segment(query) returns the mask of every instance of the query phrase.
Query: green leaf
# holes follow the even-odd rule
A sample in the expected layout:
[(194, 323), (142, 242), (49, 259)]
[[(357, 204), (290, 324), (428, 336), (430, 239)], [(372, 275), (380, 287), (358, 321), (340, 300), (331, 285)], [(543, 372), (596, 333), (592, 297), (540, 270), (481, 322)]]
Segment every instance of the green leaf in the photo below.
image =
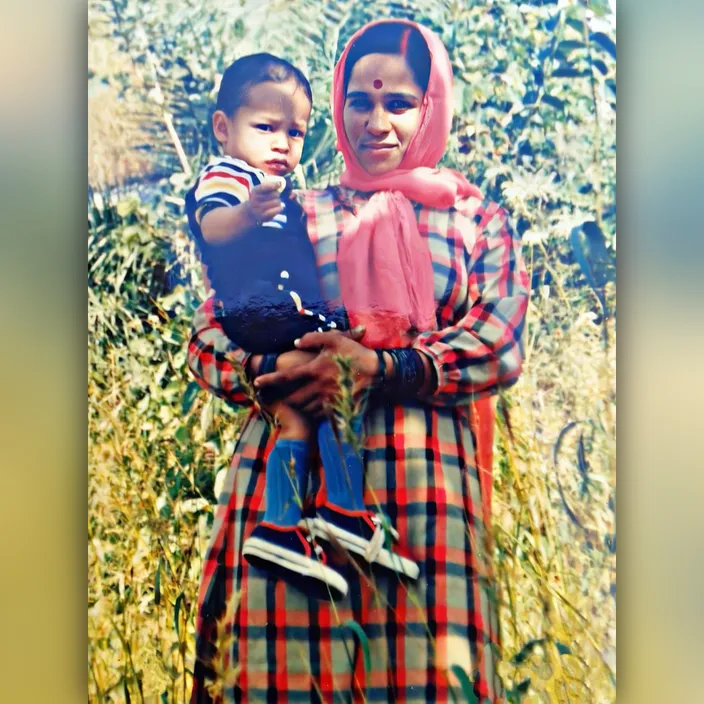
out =
[(149, 234), (143, 225), (139, 224), (132, 224), (124, 228), (122, 232), (122, 236), (126, 242), (133, 242), (137, 241), (142, 244), (146, 244), (149, 240)]
[(117, 205), (117, 212), (120, 217), (124, 218), (135, 212), (138, 206), (139, 202), (133, 198), (120, 201)]
[(181, 411), (183, 415), (188, 414), (201, 388), (197, 382), (191, 381), (187, 386), (182, 398), (181, 407)]
[(570, 40), (566, 40), (559, 43), (556, 51), (566, 56), (577, 50), (585, 47), (584, 42)]
[(154, 599), (155, 605), (160, 605), (161, 597), (161, 573), (163, 562), (163, 557), (160, 557), (156, 572), (155, 582)]
[(543, 644), (545, 640), (543, 637), (539, 639), (532, 639), (528, 641), (514, 657), (510, 661), (512, 665), (519, 665), (525, 662), (532, 653), (536, 646)]
[(572, 653), (571, 649), (567, 646), (556, 640), (555, 644), (558, 651), (561, 655), (571, 655)]
[(599, 59), (592, 59), (592, 66), (598, 70), (602, 75), (606, 76), (608, 73), (608, 68), (604, 62)]
[(521, 696), (527, 693), (528, 689), (530, 688), (531, 680), (530, 678), (526, 678), (515, 686), (515, 687), (507, 692), (508, 701), (516, 704), (520, 704)]
[(551, 106), (560, 111), (564, 110), (565, 105), (564, 101), (561, 100), (553, 96), (547, 94), (542, 96), (541, 102), (545, 103)]
[(611, 9), (608, 0), (589, 0), (588, 5), (590, 10), (592, 10), (597, 17), (603, 17), (611, 13)]
[(598, 297), (606, 312), (606, 304), (602, 288), (614, 278), (615, 270), (613, 263), (613, 257), (608, 250), (604, 234), (596, 222), (592, 221), (586, 221), (580, 226), (573, 229), (570, 235), (570, 239), (575, 257), (579, 266), (587, 281)]
[(174, 628), (178, 636), (180, 637), (179, 621), (180, 607), (183, 602), (184, 598), (184, 594), (182, 591), (178, 596), (175, 603), (174, 608)]
[(359, 641), (362, 648), (365, 666), (365, 673), (368, 674), (371, 670), (371, 657), (368, 638), (366, 634), (358, 622), (349, 619), (344, 625), (355, 633)]
[(550, 76), (556, 78), (565, 78), (580, 77), (585, 75), (585, 72), (574, 68), (571, 66), (561, 66), (551, 72)]
[(181, 426), (175, 431), (174, 437), (180, 445), (185, 446), (190, 442), (190, 434), (188, 428), (185, 426)]
[(600, 46), (610, 54), (615, 61), (616, 57), (616, 44), (609, 36), (602, 32), (598, 32), (590, 34), (590, 40), (594, 42)]
[(461, 666), (455, 663), (450, 669), (456, 676), (460, 683), (465, 699), (468, 704), (479, 704), (479, 700), (475, 694), (472, 683), (467, 674)]
[(584, 28), (584, 24), (580, 19), (570, 17), (565, 20), (566, 24), (567, 24), (582, 35)]

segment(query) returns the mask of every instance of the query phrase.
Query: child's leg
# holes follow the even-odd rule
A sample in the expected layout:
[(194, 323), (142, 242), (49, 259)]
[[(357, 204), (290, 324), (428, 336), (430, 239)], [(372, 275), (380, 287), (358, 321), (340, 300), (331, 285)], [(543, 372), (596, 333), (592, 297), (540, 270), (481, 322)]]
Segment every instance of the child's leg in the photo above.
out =
[(266, 502), (264, 520), (280, 527), (297, 525), (302, 515), (301, 503), (305, 495), (309, 468), (309, 447), (310, 429), (304, 416), (285, 404), (279, 402), (271, 409), (281, 426), (278, 439), (271, 451), (267, 462), (266, 473), (265, 498)]
[[(384, 518), (365, 508), (363, 500), (363, 465), (360, 453), (342, 438), (337, 439), (330, 421), (324, 421), (318, 429), (318, 441), (325, 474), (328, 501), (317, 506), (317, 515), (313, 520), (313, 534), (356, 556), (359, 561), (380, 566), (391, 572), (416, 580), (420, 573), (418, 565), (411, 559), (386, 543), (389, 536), (396, 543), (400, 538), (398, 532)], [(363, 417), (358, 417), (353, 421), (352, 430), (359, 437)]]
[[(329, 502), (347, 510), (365, 510), (363, 499), (363, 466), (361, 452), (345, 440), (342, 433), (337, 437), (330, 420), (326, 420), (318, 427), (318, 442), (325, 475), (325, 482)], [(360, 437), (362, 424), (362, 416), (357, 416), (352, 422), (352, 430), (356, 438)]]
[(326, 600), (342, 598), (348, 593), (349, 586), (345, 576), (346, 567), (328, 563), (326, 554), (310, 533), (304, 533), (298, 525), (302, 516), (301, 501), (305, 492), (308, 474), (309, 448), (309, 428), (304, 417), (289, 407), (281, 403), (269, 408), (276, 414), (281, 426), (280, 435), (270, 454), (266, 468), (265, 519), (257, 525), (243, 544), (242, 554), (249, 565), (282, 579), (310, 596)]

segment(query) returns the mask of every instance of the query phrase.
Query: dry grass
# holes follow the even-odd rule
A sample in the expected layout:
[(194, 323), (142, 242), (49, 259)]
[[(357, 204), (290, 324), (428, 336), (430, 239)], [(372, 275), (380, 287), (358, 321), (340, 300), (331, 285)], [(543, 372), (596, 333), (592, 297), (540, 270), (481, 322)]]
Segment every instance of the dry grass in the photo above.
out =
[[(530, 318), (553, 321), (552, 333), (542, 324), (536, 338), (529, 337), (528, 362), (520, 382), (499, 403), (500, 422), (495, 455), (494, 535), (496, 548), (493, 572), (500, 601), (504, 659), (499, 670), (509, 686), (530, 677), (531, 687), (524, 701), (613, 702), (615, 604), (610, 592), (615, 581), (615, 559), (605, 539), (614, 532), (614, 516), (608, 504), (614, 490), (614, 345), (604, 350), (600, 326), (595, 325), (583, 302), (534, 297)], [(200, 395), (185, 419), (177, 410), (188, 376), (175, 346), (169, 371), (175, 382), (169, 396), (158, 384), (139, 402), (128, 391), (138, 367), (129, 365), (130, 351), (118, 348), (91, 362), (101, 384), (91, 381), (89, 505), (89, 654), (91, 701), (116, 701), (143, 700), (185, 701), (193, 662), (194, 622), (197, 590), (212, 511), (212, 492), (199, 495), (197, 473), (206, 471), (211, 477), (226, 466), (239, 417)], [(191, 479), (191, 488), (173, 499), (169, 488), (176, 472)], [(582, 466), (588, 465), (588, 494), (582, 493), (578, 454), (580, 432), (583, 436)], [(173, 439), (186, 426), (193, 455), (184, 456)], [(552, 453), (562, 430), (571, 421), (586, 421), (565, 432), (556, 465)], [(234, 676), (232, 666), (223, 667), (223, 680)]]
[[(90, 292), (88, 583), (90, 702), (186, 702), (194, 659), (194, 626), (198, 584), (213, 513), (214, 481), (228, 466), (241, 416), (216, 400), (200, 394), (185, 412), (181, 405), (190, 380), (185, 364), (185, 342), (190, 317), (186, 306), (162, 299), (150, 312), (133, 306), (129, 296), (146, 298), (146, 273), (155, 261), (147, 254), (141, 264), (130, 238), (155, 238), (163, 224), (150, 212), (115, 235), (124, 250)], [(521, 702), (615, 702), (615, 558), (611, 536), (615, 536), (615, 326), (610, 322), (609, 346), (605, 348), (601, 325), (594, 323), (595, 302), (586, 291), (565, 285), (575, 272), (555, 256), (548, 259), (556, 280), (547, 298), (534, 291), (526, 339), (527, 360), (521, 380), (499, 401), (499, 422), (494, 455), (494, 562), (491, 573), (499, 603), (504, 656), (499, 668), (508, 688), (530, 680)], [(121, 99), (118, 84), (112, 82), (89, 97), (89, 182), (97, 188), (118, 184), (151, 168), (152, 158), (134, 147), (150, 139), (142, 126), (164, 116), (147, 99), (134, 106)], [(127, 55), (117, 51), (96, 17), (91, 20), (90, 64), (99, 76), (130, 72)], [(160, 233), (192, 267), (191, 284), (197, 285), (197, 270), (189, 254), (180, 218)], [(236, 678), (236, 663), (221, 661), (215, 689)], [(104, 268), (115, 252), (103, 253), (90, 242), (91, 267)], [(222, 652), (228, 638), (226, 614), (221, 635)], [(154, 154), (174, 147), (160, 144)]]
[(128, 76), (132, 86), (138, 88), (139, 80), (134, 72), (129, 55), (119, 51), (116, 39), (109, 35), (107, 24), (94, 14), (89, 25), (88, 67), (96, 76), (89, 81), (88, 114), (88, 181), (96, 190), (123, 184), (133, 178), (149, 172), (154, 163), (154, 153), (138, 149), (138, 145), (149, 144), (152, 138), (144, 128), (146, 124), (160, 120), (158, 111), (143, 100), (135, 101), (131, 91), (124, 92), (117, 76)]

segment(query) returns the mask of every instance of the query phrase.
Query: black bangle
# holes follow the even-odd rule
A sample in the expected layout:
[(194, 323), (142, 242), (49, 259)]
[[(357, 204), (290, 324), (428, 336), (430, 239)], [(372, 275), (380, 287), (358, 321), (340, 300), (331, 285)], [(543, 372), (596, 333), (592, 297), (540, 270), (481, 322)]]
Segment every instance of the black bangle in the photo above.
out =
[(379, 365), (377, 374), (374, 381), (375, 385), (379, 388), (383, 388), (385, 384), (386, 380), (386, 362), (383, 349), (376, 349), (375, 352), (377, 356)]
[(402, 348), (404, 349), (390, 349), (384, 350), (391, 356), (393, 373), (386, 381), (386, 387), (391, 395), (398, 399), (412, 399), (417, 398), (418, 394), (425, 384), (425, 368), (419, 353), (413, 349)]

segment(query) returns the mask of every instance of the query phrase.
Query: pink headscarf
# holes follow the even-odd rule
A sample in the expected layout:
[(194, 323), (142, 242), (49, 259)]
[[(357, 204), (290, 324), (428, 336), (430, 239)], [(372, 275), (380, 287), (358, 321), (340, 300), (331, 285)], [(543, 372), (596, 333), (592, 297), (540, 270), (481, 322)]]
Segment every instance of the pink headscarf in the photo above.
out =
[[(364, 345), (375, 348), (408, 346), (412, 338), (409, 330), (423, 331), (436, 329), (436, 305), (434, 297), (432, 261), (427, 243), (419, 232), (411, 200), (435, 208), (449, 208), (460, 198), (472, 196), (481, 197), (481, 192), (456, 171), (435, 167), (444, 154), (452, 120), (452, 69), (445, 47), (437, 36), (427, 28), (407, 20), (393, 19), (368, 23), (351, 38), (335, 68), (333, 80), (332, 105), (333, 118), (338, 140), (337, 146), (343, 156), (346, 168), (340, 179), (341, 185), (364, 192), (375, 192), (342, 234), (337, 260), (342, 301), (348, 312), (352, 326), (365, 325)], [(419, 125), (398, 168), (374, 177), (361, 167), (346, 135), (343, 121), (344, 97), (344, 67), (350, 48), (357, 38), (374, 25), (390, 22), (406, 24), (421, 32), (429, 49), (431, 64), (428, 86), (421, 105)]]

